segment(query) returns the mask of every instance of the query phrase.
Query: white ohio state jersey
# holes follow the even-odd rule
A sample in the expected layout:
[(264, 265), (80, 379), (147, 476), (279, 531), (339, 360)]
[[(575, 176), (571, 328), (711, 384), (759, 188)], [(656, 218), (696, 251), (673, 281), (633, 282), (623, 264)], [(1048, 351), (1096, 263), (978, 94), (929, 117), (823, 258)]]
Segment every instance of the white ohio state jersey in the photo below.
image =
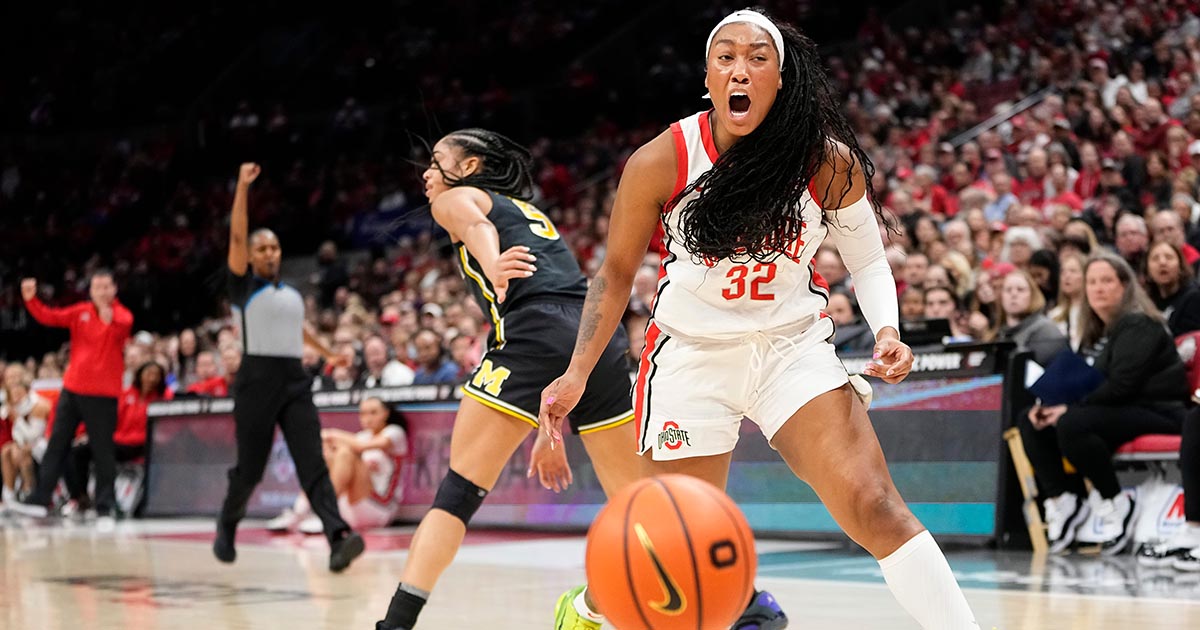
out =
[[(726, 339), (787, 326), (811, 317), (821, 317), (828, 303), (829, 286), (813, 268), (813, 256), (827, 235), (821, 208), (807, 190), (803, 197), (803, 228), (800, 237), (770, 263), (700, 260), (670, 236), (679, 233), (679, 211), (699, 193), (692, 192), (673, 208), (664, 209), (664, 253), (652, 318), (675, 333), (692, 337)], [(672, 124), (670, 128), (677, 156), (677, 176), (673, 196), (711, 169), (718, 156), (709, 124), (709, 112), (701, 112)]]

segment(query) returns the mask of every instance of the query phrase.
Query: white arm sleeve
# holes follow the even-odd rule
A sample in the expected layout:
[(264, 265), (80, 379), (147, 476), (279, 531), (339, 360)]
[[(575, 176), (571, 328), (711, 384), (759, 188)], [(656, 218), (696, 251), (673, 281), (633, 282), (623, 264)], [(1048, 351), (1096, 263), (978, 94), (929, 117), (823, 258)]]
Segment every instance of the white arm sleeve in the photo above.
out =
[(873, 333), (877, 336), (883, 328), (892, 327), (899, 333), (899, 313), (896, 286), (875, 218), (875, 211), (865, 195), (849, 206), (835, 210), (826, 210), (825, 214), (830, 240), (834, 243), (851, 275), (854, 288), (860, 308)]

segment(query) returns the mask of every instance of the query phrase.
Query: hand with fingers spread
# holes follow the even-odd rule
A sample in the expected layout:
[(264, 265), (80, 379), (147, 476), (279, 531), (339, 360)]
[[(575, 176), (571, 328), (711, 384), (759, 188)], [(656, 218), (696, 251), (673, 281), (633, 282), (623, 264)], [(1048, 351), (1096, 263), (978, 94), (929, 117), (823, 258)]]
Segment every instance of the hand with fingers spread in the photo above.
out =
[(578, 403), (585, 390), (587, 376), (581, 377), (569, 371), (550, 384), (543, 391), (541, 404), (539, 410), (539, 423), (543, 431), (550, 440), (550, 448), (555, 448), (562, 443), (562, 426), (567, 416)]
[(497, 303), (503, 303), (505, 299), (509, 281), (515, 278), (524, 278), (532, 276), (537, 269), (532, 263), (536, 261), (536, 257), (530, 253), (530, 248), (523, 246), (514, 246), (502, 253), (496, 260), (490, 269), (486, 269), (485, 273), (495, 289)]
[(538, 431), (531, 454), (529, 467), (527, 471), (527, 478), (536, 476), (542, 486), (557, 493), (567, 489), (573, 481), (573, 476), (565, 452), (565, 448), (556, 448), (553, 441), (545, 431)]
[(880, 338), (874, 348), (873, 361), (867, 365), (863, 372), (865, 375), (877, 377), (891, 384), (899, 383), (910, 373), (915, 359), (909, 346), (900, 341), (897, 334), (891, 328), (885, 328), (880, 334)]

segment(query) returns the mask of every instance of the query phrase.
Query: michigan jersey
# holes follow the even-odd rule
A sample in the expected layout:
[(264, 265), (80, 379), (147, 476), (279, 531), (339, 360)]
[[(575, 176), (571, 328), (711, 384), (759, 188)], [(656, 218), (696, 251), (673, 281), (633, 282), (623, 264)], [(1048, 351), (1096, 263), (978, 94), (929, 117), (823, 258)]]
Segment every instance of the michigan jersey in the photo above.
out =
[[(801, 235), (771, 262), (719, 260), (702, 260), (670, 237), (679, 231), (679, 209), (700, 193), (692, 192), (675, 206), (664, 209), (665, 249), (653, 315), (655, 321), (678, 334), (694, 337), (721, 339), (739, 337), (758, 331), (770, 330), (793, 324), (809, 316), (819, 316), (828, 304), (829, 286), (813, 269), (813, 256), (827, 235), (821, 208), (806, 190), (803, 199)], [(677, 158), (677, 175), (673, 197), (711, 168), (718, 157), (709, 122), (709, 112), (702, 112), (672, 124), (670, 128)]]
[(515, 246), (526, 246), (536, 258), (535, 265), (537, 269), (531, 277), (510, 279), (504, 303), (497, 303), (494, 288), (479, 263), (475, 260), (462, 242), (456, 243), (458, 261), (469, 289), (493, 327), (489, 342), (490, 347), (502, 347), (506, 341), (504, 319), (506, 314), (519, 304), (540, 298), (583, 302), (587, 292), (587, 282), (575, 258), (548, 217), (529, 203), (485, 190), (492, 200), (493, 206), (488, 218), (494, 225), (499, 236), (499, 248), (501, 253)]

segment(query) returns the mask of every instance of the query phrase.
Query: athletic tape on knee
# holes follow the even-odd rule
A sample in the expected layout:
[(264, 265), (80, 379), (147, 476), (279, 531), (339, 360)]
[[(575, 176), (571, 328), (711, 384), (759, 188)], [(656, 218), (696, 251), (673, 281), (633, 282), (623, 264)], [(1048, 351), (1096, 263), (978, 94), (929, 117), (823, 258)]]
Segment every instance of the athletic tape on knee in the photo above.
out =
[(489, 492), (467, 480), (451, 468), (440, 485), (434, 500), (432, 507), (443, 510), (458, 518), (467, 526)]

